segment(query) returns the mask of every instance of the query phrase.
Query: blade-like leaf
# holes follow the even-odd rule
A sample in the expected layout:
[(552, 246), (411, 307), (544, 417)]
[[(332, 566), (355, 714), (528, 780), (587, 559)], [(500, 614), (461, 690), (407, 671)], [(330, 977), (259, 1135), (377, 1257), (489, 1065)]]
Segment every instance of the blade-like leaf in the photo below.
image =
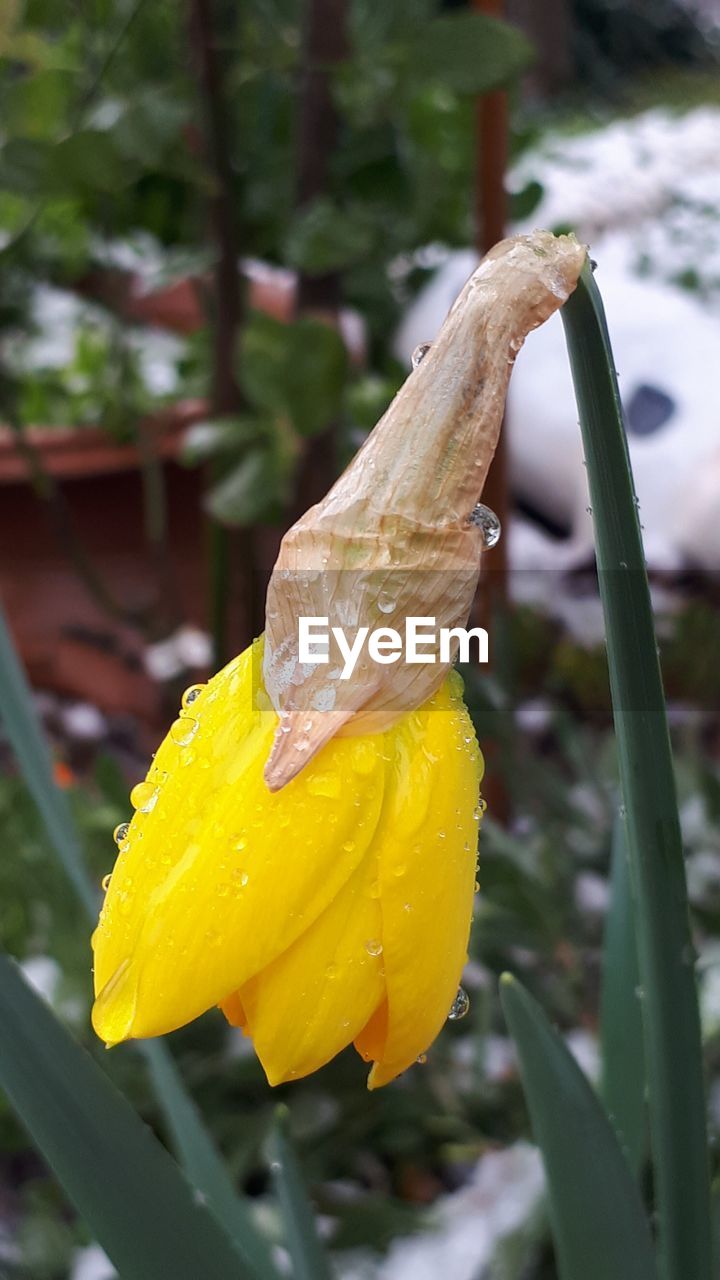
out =
[(597, 567), (605, 622), (610, 682), (633, 885), (636, 893), (636, 919), (648, 1085), (648, 1104), (661, 1255), (666, 1280), (709, 1280), (712, 1274), (708, 1168), (701, 1036), (683, 856), (669, 735), (638, 514), (615, 370), (600, 293), (587, 263), (577, 288), (562, 310), (585, 451), (594, 518)]
[(562, 1039), (551, 1027), (539, 1005), (516, 980), (506, 973), (501, 980), (501, 1003), (519, 1054), (521, 1073), (535, 1136), (542, 1153), (548, 1181), (550, 1212), (561, 1280), (658, 1280), (649, 1228), (637, 1187), (603, 1107)]
[[(37, 805), (52, 844), (91, 920), (95, 920), (98, 905), (97, 898), (84, 867), (80, 839), (66, 798), (54, 784), (47, 746), (32, 703), (32, 697), (3, 615), (0, 608), (0, 717), (18, 761), (26, 784)], [(252, 1266), (259, 1280), (275, 1280), (277, 1274), (269, 1259), (267, 1245), (233, 1187), (226, 1169), (193, 1103), (183, 1086), (168, 1050), (160, 1042), (146, 1042), (140, 1046), (149, 1064), (160, 1101), (188, 1176), (198, 1191), (202, 1193), (225, 1229), (235, 1240), (241, 1256)]]
[(155, 1280), (166, 1275), (176, 1280), (230, 1280), (249, 1276), (233, 1244), (169, 1156), (85, 1050), (77, 1045), (7, 958), (0, 955), (0, 1084), (63, 1186), (125, 1280)]
[(279, 1107), (276, 1112), (275, 1126), (270, 1141), (271, 1172), (282, 1214), (287, 1248), (291, 1259), (293, 1280), (332, 1280), (328, 1261), (317, 1234), (313, 1210), (308, 1198), (303, 1176), (287, 1130), (288, 1113), (286, 1107)]
[(146, 1041), (142, 1047), (152, 1075), (156, 1093), (173, 1138), (173, 1146), (194, 1184), (201, 1192), (225, 1229), (230, 1233), (241, 1256), (258, 1280), (277, 1280), (278, 1274), (272, 1260), (269, 1246), (253, 1222), (246, 1200), (236, 1194), (223, 1162), (203, 1125), (194, 1103), (185, 1090), (170, 1052), (157, 1041)]
[(91, 917), (96, 916), (100, 896), (92, 888), (83, 865), (79, 842), (76, 837), (73, 816), (65, 796), (54, 784), (50, 754), (32, 703), (32, 696), (22, 667), (17, 657), (7, 624), (0, 604), (0, 722), (4, 727), (28, 788), (44, 822), (50, 840), (78, 895)]
[(640, 985), (632, 894), (630, 882), (624, 819), (618, 817), (614, 828), (611, 867), (611, 898), (605, 928), (601, 1006), (602, 1098), (630, 1165), (635, 1173), (639, 1171), (646, 1152), (645, 1072), (641, 1007), (642, 990)]

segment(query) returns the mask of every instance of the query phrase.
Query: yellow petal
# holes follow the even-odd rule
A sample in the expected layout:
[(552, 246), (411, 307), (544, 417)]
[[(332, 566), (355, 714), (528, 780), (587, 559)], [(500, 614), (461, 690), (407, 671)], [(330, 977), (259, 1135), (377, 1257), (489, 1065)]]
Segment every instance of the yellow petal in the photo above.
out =
[(406, 717), (395, 732), (393, 777), (387, 787), (382, 817), (373, 848), (378, 855), (387, 1006), (386, 1034), (380, 1012), (358, 1040), (359, 1050), (376, 1058), (368, 1083), (372, 1089), (390, 1081), (426, 1051), (442, 1027), (455, 997), (466, 955), (473, 903), (477, 845), (478, 791), (483, 765), (469, 717), (461, 698), (461, 681), (453, 673), (436, 696), (411, 716)]
[(368, 854), (328, 908), (289, 949), (242, 988), (239, 995), (255, 1048), (271, 1085), (306, 1075), (328, 1062), (356, 1036), (385, 995), (380, 937), (381, 917), (377, 895), (377, 860)]
[(257, 642), (210, 681), (161, 745), (148, 778), (153, 787), (134, 794), (147, 812), (137, 811), (115, 868), (94, 940), (96, 1002), (92, 1017), (96, 1031), (106, 1042), (165, 1033), (187, 1022), (238, 989), (294, 942), (329, 905), (360, 863), (374, 833), (382, 801), (384, 770), (379, 738), (332, 740), (291, 784), (275, 795), (268, 792), (262, 774), (277, 721), (261, 686), (261, 642)]

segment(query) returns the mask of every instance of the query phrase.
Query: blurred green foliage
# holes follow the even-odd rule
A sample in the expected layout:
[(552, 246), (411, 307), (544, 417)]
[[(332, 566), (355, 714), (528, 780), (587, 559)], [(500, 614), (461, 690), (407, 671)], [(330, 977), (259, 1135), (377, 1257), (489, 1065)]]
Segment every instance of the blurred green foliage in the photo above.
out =
[[(347, 56), (328, 70), (331, 105), (337, 117), (337, 143), (328, 158), (324, 188), (298, 203), (298, 113), (306, 62), (300, 0), (255, 0), (243, 6), (216, 5), (216, 37), (224, 71), (233, 230), (240, 255), (295, 269), (306, 280), (334, 273), (344, 305), (360, 308), (368, 330), (376, 387), (392, 391), (398, 375), (387, 354), (387, 340), (408, 290), (391, 267), (428, 242), (462, 245), (472, 240), (473, 95), (507, 81), (527, 63), (531, 50), (520, 33), (470, 11), (442, 14), (435, 0), (409, 0), (383, 7), (366, 0), (348, 5)], [(205, 161), (187, 7), (167, 0), (104, 2), (69, 10), (57, 0), (11, 0), (0, 18), (0, 272), (26, 305), (39, 281), (85, 290), (99, 270), (131, 258), (126, 246), (149, 248), (153, 277), (176, 278), (178, 270), (207, 273), (216, 250), (208, 241), (205, 207), (217, 184)], [(203, 436), (202, 457), (207, 461), (216, 440), (220, 456), (207, 508), (220, 522), (244, 524), (278, 517), (291, 502), (304, 439), (341, 422), (347, 431), (373, 424), (353, 421), (358, 373), (350, 368), (338, 333), (308, 317), (288, 326), (251, 314), (236, 353), (236, 373), (248, 402), (233, 446), (233, 422)], [(6, 372), (17, 379), (15, 407), (23, 422), (100, 423), (132, 435), (132, 422), (162, 401), (144, 381), (131, 339), (116, 322), (109, 336), (99, 321), (80, 326), (73, 355), (60, 373), (28, 368), (5, 358)], [(198, 390), (192, 350), (176, 371), (175, 396)], [(8, 316), (11, 333), (23, 332), (22, 315)], [(205, 391), (210, 377), (208, 344), (204, 345)], [(25, 305), (25, 333), (37, 321)], [(104, 307), (118, 302), (105, 292)]]

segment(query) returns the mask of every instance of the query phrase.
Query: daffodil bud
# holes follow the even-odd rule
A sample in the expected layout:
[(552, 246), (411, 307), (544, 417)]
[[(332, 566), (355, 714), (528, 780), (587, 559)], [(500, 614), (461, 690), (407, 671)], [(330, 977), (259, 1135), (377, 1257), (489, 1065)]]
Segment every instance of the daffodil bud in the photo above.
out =
[(501, 242), (483, 259), (451, 309), (435, 342), (424, 351), (406, 382), (355, 458), (321, 503), (311, 509), (285, 534), (267, 595), (264, 684), (280, 720), (265, 771), (266, 784), (275, 792), (289, 782), (330, 738), (339, 733), (364, 734), (384, 731), (405, 713), (423, 704), (440, 686), (452, 661), (378, 663), (366, 649), (359, 653), (350, 679), (344, 679), (339, 653), (330, 651), (326, 662), (303, 662), (299, 642), (300, 618), (326, 618), (329, 635), (338, 626), (350, 644), (365, 628), (402, 627), (409, 617), (433, 618), (437, 632), (465, 624), (477, 585), (487, 533), (482, 520), (472, 519), (497, 445), (512, 364), (528, 333), (550, 317), (572, 294), (587, 255), (575, 238), (538, 231)]

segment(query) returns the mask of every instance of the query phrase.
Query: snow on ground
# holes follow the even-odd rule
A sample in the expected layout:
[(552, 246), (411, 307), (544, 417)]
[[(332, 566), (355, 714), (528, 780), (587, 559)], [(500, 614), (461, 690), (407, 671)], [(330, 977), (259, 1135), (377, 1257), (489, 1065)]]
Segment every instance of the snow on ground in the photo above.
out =
[[(440, 1275), (452, 1280), (484, 1280), (498, 1254), (520, 1232), (531, 1245), (542, 1212), (543, 1178), (540, 1156), (536, 1149), (524, 1143), (518, 1143), (504, 1150), (489, 1152), (480, 1159), (467, 1186), (438, 1200), (429, 1215), (429, 1230), (394, 1242), (386, 1258), (380, 1264), (360, 1260), (341, 1272), (342, 1280), (436, 1280)], [(522, 1250), (522, 1241), (515, 1245)]]

